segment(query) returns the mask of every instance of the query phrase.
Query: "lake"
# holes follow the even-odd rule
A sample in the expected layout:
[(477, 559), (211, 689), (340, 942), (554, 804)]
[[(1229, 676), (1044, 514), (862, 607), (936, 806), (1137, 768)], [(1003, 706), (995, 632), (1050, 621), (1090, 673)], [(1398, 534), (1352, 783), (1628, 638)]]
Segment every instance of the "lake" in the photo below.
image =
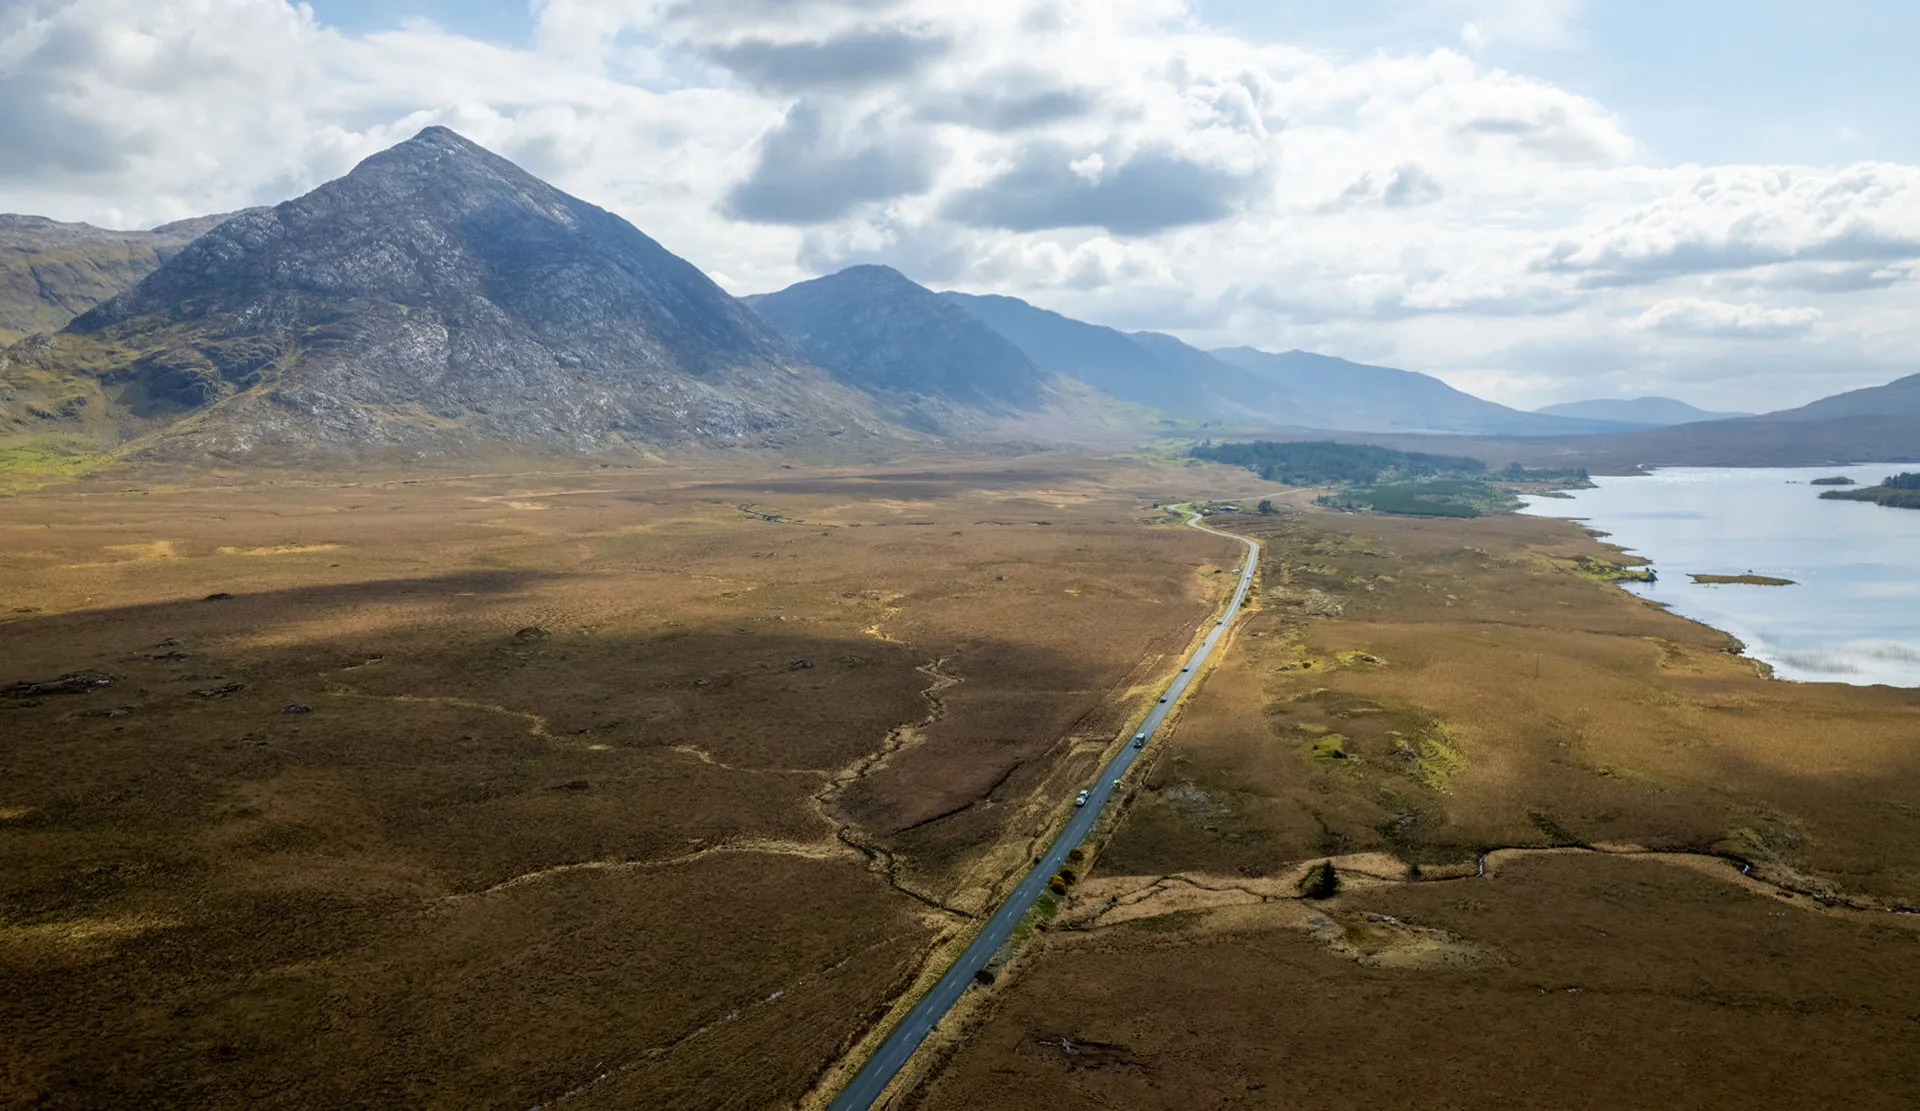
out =
[[(1584, 520), (1588, 527), (1611, 534), (1605, 540), (1652, 561), (1659, 582), (1624, 586), (1685, 616), (1738, 636), (1750, 655), (1772, 665), (1778, 677), (1794, 680), (1920, 686), (1920, 510), (1888, 508), (1861, 502), (1820, 501), (1813, 478), (1842, 474), (1865, 486), (1913, 465), (1877, 464), (1817, 469), (1666, 468), (1638, 477), (1596, 477), (1596, 489), (1570, 491), (1571, 499), (1532, 498), (1522, 513)], [(1794, 586), (1695, 585), (1689, 574), (1739, 574), (1748, 572), (1794, 580)]]

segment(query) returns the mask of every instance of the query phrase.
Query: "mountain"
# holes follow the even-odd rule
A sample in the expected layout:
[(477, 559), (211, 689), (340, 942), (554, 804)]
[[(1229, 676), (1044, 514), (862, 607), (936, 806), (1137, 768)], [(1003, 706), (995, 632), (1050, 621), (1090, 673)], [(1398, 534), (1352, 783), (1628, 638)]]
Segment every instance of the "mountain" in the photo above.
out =
[(1618, 431), (1635, 425), (1524, 413), (1467, 395), (1430, 376), (1300, 352), (1276, 354), (1245, 347), (1206, 352), (1166, 335), (1149, 332), (1125, 333), (1054, 313), (1013, 297), (942, 293), (1023, 351), (1040, 367), (1081, 380), (1123, 400), (1181, 416), (1211, 420), (1349, 431), (1406, 431), (1505, 434), (1567, 434)]
[(1557, 404), (1534, 410), (1541, 414), (1613, 422), (1651, 427), (1668, 426), (1694, 422), (1745, 417), (1748, 413), (1707, 411), (1674, 399), (1659, 397), (1643, 397), (1634, 399), (1598, 399)]
[(1000, 295), (977, 296), (951, 291), (938, 295), (1019, 349), (1027, 358), (1045, 369), (1074, 377), (1120, 397), (1155, 406), (1172, 399), (1162, 367), (1122, 333), (1042, 310), (1018, 299)]
[(979, 296), (950, 291), (941, 295), (1020, 348), (1038, 366), (1082, 381), (1122, 400), (1177, 415), (1213, 419), (1287, 421), (1299, 408), (1298, 401), (1282, 388), (1214, 359), (1172, 337), (1146, 333), (1128, 334), (1042, 309), (1013, 297), (993, 295)]
[(1920, 375), (1912, 375), (1881, 386), (1841, 393), (1794, 409), (1754, 416), (1702, 421), (1616, 433), (1555, 437), (1462, 437), (1439, 449), (1428, 436), (1369, 436), (1368, 441), (1391, 447), (1436, 450), (1480, 458), (1496, 466), (1512, 462), (1553, 466), (1582, 466), (1599, 473), (1622, 474), (1659, 466), (1821, 466), (1875, 462), (1896, 464), (1920, 461)]
[(431, 127), (296, 200), (231, 218), (193, 241), (129, 290), (84, 313), (54, 337), (17, 344), (0, 359), (0, 413), (17, 433), (85, 433), (110, 444), (138, 438), (149, 453), (248, 458), (385, 451), (445, 454), (495, 446), (595, 451), (631, 445), (763, 444), (846, 433), (888, 435), (867, 399), (803, 364), (786, 340), (696, 269), (617, 216), (565, 194), (445, 128)]
[(1129, 339), (1149, 353), (1179, 387), (1198, 396), (1205, 415), (1238, 420), (1256, 419), (1287, 424), (1301, 424), (1319, 419), (1321, 411), (1313, 399), (1276, 382), (1233, 365), (1167, 334), (1146, 331), (1129, 333)]
[(1429, 375), (1392, 368), (1373, 366), (1301, 351), (1272, 353), (1247, 346), (1212, 350), (1212, 356), (1281, 385), (1306, 401), (1316, 427), (1367, 432), (1412, 431), (1502, 435), (1553, 435), (1620, 431), (1617, 423), (1526, 413), (1464, 393)]
[(64, 223), (37, 216), (0, 214), (0, 344), (10, 343), (29, 333), (55, 331), (87, 310), (134, 285), (195, 238), (230, 217), (222, 215), (183, 220), (145, 231), (114, 231), (79, 223)]
[(1884, 418), (1899, 417), (1920, 417), (1920, 373), (1898, 379), (1888, 384), (1851, 391), (1821, 399), (1799, 408), (1768, 413), (1756, 419), (1767, 422), (1827, 420), (1862, 417)]
[(917, 284), (889, 266), (861, 265), (746, 300), (754, 311), (795, 343), (805, 357), (846, 385), (877, 395), (894, 418), (924, 430), (947, 431), (977, 423), (980, 418), (1039, 410), (1049, 401), (1049, 376), (1025, 352), (949, 300)]

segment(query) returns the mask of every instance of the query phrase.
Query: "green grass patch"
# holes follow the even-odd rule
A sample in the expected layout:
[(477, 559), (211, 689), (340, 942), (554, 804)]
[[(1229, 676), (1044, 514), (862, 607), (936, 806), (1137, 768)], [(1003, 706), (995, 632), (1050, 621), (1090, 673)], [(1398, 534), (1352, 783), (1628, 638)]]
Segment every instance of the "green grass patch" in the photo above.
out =
[(1639, 582), (1657, 582), (1656, 572), (1650, 567), (1625, 565), (1585, 554), (1568, 557), (1556, 557), (1552, 560), (1556, 565), (1568, 570), (1580, 577), (1603, 583)]
[(1436, 724), (1411, 742), (1404, 742), (1411, 757), (1410, 770), (1414, 777), (1434, 791), (1447, 791), (1451, 783), (1464, 768), (1466, 761), (1446, 726)]
[(1319, 760), (1345, 760), (1350, 757), (1345, 748), (1346, 737), (1338, 733), (1329, 733), (1315, 740), (1311, 747), (1312, 758)]
[(1052, 921), (1059, 914), (1059, 900), (1050, 893), (1042, 893), (1033, 906), (1021, 919), (1009, 936), (1008, 944), (1014, 947), (1022, 946), (1041, 928)]
[(17, 490), (87, 473), (111, 461), (112, 456), (83, 441), (61, 438), (38, 438), (0, 446), (0, 490)]

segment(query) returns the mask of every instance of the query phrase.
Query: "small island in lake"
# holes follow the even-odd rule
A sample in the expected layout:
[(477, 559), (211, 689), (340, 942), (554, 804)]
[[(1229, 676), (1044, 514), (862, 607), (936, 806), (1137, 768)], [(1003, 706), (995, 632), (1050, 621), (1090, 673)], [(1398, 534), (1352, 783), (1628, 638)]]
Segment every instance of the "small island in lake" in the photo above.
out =
[(1886, 477), (1879, 485), (1857, 489), (1823, 491), (1820, 495), (1821, 499), (1866, 501), (1889, 507), (1920, 509), (1920, 473), (1907, 472)]
[(1775, 586), (1798, 585), (1794, 580), (1748, 573), (1735, 575), (1719, 574), (1691, 574), (1690, 578), (1696, 583), (1705, 585), (1736, 584)]
[(1854, 479), (1846, 476), (1831, 476), (1811, 480), (1810, 485), (1817, 486), (1851, 486), (1856, 484)]

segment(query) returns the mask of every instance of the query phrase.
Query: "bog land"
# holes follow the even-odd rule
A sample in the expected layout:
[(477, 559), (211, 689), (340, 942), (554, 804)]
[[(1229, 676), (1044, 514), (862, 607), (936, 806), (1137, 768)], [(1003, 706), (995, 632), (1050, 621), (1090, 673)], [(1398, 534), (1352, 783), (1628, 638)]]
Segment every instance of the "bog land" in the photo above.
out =
[(13, 1106), (763, 1107), (795, 1102), (995, 900), (1227, 590), (1236, 544), (1180, 526), (1142, 523), (1188, 477), (1178, 470), (1045, 455), (1011, 462), (959, 458), (854, 471), (599, 468), (513, 477), (170, 488), (119, 483), (0, 500), (0, 733), (6, 737), (0, 818), (0, 1033), (8, 1049), (0, 1102)]
[(1108, 817), (1056, 912), (942, 1027), (901, 1082), (902, 1107), (1372, 1105), (1417, 1096), (1427, 1107), (1656, 1106), (1682, 1086), (1702, 1106), (1912, 1105), (1920, 882), (1916, 691), (1771, 681), (1724, 636), (1619, 591), (1632, 562), (1565, 520), (1342, 514), (1229, 465), (1047, 452), (1010, 459), (945, 455), (844, 469), (732, 463), (432, 477), (167, 485), (120, 477), (0, 500), (0, 761), (0, 1018), (4, 1103), (48, 1107), (811, 1107), (976, 927), (1068, 811), (1072, 796), (1153, 699), (1233, 582), (1240, 548), (1154, 507), (1193, 497), (1278, 500), (1277, 513), (1216, 516), (1265, 545), (1254, 602)]
[[(1184, 712), (1057, 918), (917, 1077), (913, 1107), (936, 1111), (1044, 1106), (1366, 1108), (1401, 1102), (1429, 1108), (1820, 1106), (1842, 1090), (1851, 1106), (1897, 1108), (1920, 1100), (1910, 1055), (1920, 990), (1909, 972), (1920, 955), (1919, 756), (1910, 730), (1920, 691), (1771, 681), (1726, 636), (1642, 602), (1587, 570), (1621, 558), (1569, 523), (1507, 516), (1466, 520), (1330, 514), (1295, 496), (1291, 512), (1233, 524), (1265, 545), (1257, 607)], [(1318, 863), (1332, 863), (1339, 890), (1325, 894)]]

